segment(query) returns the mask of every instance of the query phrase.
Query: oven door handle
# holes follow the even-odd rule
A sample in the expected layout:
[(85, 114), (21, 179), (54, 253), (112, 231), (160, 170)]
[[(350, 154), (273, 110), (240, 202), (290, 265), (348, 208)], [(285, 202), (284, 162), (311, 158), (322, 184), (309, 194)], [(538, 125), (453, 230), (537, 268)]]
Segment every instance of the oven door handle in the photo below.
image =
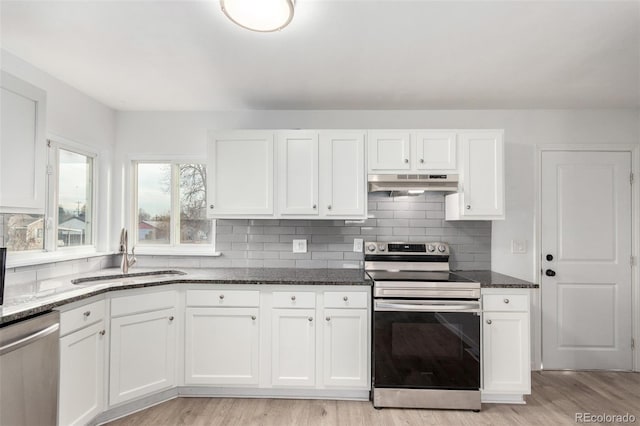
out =
[(411, 304), (398, 302), (383, 302), (375, 301), (374, 311), (400, 311), (423, 312), (459, 312), (480, 313), (480, 307), (479, 303), (454, 303), (444, 304), (422, 303)]

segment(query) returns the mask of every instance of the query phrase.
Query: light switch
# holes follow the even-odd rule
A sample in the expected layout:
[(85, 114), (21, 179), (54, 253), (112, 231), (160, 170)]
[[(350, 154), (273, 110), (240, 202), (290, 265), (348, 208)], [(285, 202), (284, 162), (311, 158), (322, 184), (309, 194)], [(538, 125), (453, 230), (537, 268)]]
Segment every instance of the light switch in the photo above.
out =
[(307, 240), (305, 239), (294, 239), (293, 242), (293, 252), (296, 253), (306, 253), (307, 251)]
[(353, 242), (353, 252), (363, 252), (363, 239), (357, 238), (355, 238)]
[(512, 240), (511, 243), (511, 250), (512, 254), (526, 254), (527, 252), (527, 240)]

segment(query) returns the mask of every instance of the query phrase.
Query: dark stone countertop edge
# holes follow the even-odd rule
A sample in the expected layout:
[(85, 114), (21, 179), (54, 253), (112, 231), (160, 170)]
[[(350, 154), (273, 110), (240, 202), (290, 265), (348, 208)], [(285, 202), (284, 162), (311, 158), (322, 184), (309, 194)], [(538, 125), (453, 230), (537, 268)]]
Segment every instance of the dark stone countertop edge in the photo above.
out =
[(465, 270), (461, 271), (454, 271), (454, 273), (461, 276), (481, 283), (481, 288), (498, 288), (515, 289), (519, 288), (524, 289), (534, 289), (539, 288), (539, 285), (531, 282), (496, 272), (489, 270), (470, 270), (468, 271)]
[(78, 289), (84, 288), (88, 291), (79, 295), (71, 296), (58, 300), (44, 303), (44, 304), (13, 313), (0, 316), (0, 327), (48, 312), (58, 307), (105, 293), (133, 289), (175, 284), (214, 284), (237, 285), (316, 285), (339, 286), (372, 286), (372, 281), (368, 276), (361, 281), (336, 281), (326, 280), (318, 281), (298, 280), (294, 279), (286, 280), (279, 279), (275, 280), (269, 280), (249, 278), (245, 279), (186, 279), (177, 277), (172, 279), (120, 285), (112, 287), (91, 289), (91, 287), (83, 287), (79, 284)]

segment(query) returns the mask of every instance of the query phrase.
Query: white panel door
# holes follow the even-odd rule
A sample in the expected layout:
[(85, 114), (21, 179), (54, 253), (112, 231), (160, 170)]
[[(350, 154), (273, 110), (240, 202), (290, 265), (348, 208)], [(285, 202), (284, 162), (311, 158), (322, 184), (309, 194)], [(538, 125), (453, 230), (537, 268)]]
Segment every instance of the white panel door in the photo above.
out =
[(530, 393), (530, 349), (529, 314), (525, 312), (487, 312), (484, 314), (483, 333), (483, 390), (487, 392), (497, 392)]
[(322, 199), (321, 211), (323, 216), (353, 218), (366, 218), (366, 204), (367, 186), (365, 168), (365, 149), (364, 132), (346, 131), (330, 131), (321, 133), (321, 193)]
[(237, 215), (246, 216), (262, 216), (273, 215), (274, 157), (274, 139), (273, 132), (267, 131), (235, 131), (226, 133), (213, 133), (210, 137), (208, 147), (207, 172), (207, 190), (208, 217), (212, 218)]
[(0, 95), (1, 106), (0, 129), (0, 211), (43, 212), (45, 205), (46, 127), (46, 92), (31, 85), (9, 74), (2, 72)]
[(185, 384), (218, 384), (233, 385), (237, 384), (250, 385), (259, 385), (259, 360), (260, 356), (258, 308), (187, 308), (186, 313), (185, 338)]
[(104, 371), (105, 331), (103, 321), (70, 334), (60, 339), (60, 368), (58, 425), (83, 425), (87, 423), (103, 411)]
[(482, 220), (483, 216), (493, 218), (504, 214), (504, 182), (503, 137), (501, 131), (472, 131), (467, 132), (461, 132), (459, 136), (462, 147), (463, 163), (463, 189), (462, 206), (464, 217), (475, 217)]
[(406, 131), (378, 130), (368, 131), (368, 167), (370, 172), (401, 171), (411, 169), (411, 165), (410, 132)]
[(541, 286), (542, 302), (543, 368), (548, 369), (615, 369), (628, 370), (632, 368), (631, 331), (632, 318), (631, 269), (631, 185), (630, 180), (631, 154), (626, 152), (552, 152), (542, 152), (541, 178), (542, 270)]
[(422, 131), (415, 134), (416, 144), (416, 154), (413, 168), (421, 170), (457, 170), (457, 134), (453, 131)]
[(122, 402), (160, 390), (175, 386), (176, 353), (177, 341), (176, 342), (175, 308), (161, 310), (115, 318), (111, 320), (110, 375), (110, 406)]
[(323, 358), (323, 384), (327, 387), (368, 387), (368, 354), (370, 350), (368, 345), (367, 332), (368, 317), (366, 309), (324, 309)]
[(318, 176), (319, 172), (318, 133), (305, 131), (284, 131), (278, 133), (278, 191), (279, 195), (278, 210), (281, 215), (318, 215)]
[(315, 309), (272, 309), (272, 382), (273, 386), (296, 387), (311, 387), (315, 385), (315, 330), (316, 326)]

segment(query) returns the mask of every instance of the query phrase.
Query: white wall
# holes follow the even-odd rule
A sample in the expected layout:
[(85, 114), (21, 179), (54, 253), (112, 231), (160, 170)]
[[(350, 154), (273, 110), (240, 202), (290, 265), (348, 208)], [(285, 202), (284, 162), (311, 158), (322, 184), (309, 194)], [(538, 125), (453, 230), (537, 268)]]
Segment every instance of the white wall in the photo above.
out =
[(98, 154), (98, 182), (96, 206), (99, 213), (97, 236), (99, 250), (107, 250), (110, 245), (108, 239), (109, 234), (111, 203), (111, 169), (115, 144), (116, 116), (115, 111), (54, 77), (37, 68), (5, 50), (0, 50), (0, 67), (5, 71), (42, 89), (47, 92), (47, 136), (59, 136), (82, 145), (89, 150)]
[[(269, 111), (206, 112), (118, 112), (117, 127), (116, 167), (125, 167), (129, 155), (145, 153), (204, 156), (207, 130), (214, 129), (277, 128), (505, 128), (506, 152), (506, 221), (494, 221), (492, 243), (492, 269), (530, 281), (538, 281), (534, 269), (534, 253), (535, 153), (537, 144), (584, 144), (595, 143), (638, 144), (640, 140), (639, 110), (508, 110), (350, 111), (323, 110), (317, 111)], [(527, 240), (528, 253), (515, 255), (510, 253), (511, 239)], [(113, 228), (118, 229), (126, 219), (114, 216)], [(124, 190), (120, 172), (113, 185)]]

